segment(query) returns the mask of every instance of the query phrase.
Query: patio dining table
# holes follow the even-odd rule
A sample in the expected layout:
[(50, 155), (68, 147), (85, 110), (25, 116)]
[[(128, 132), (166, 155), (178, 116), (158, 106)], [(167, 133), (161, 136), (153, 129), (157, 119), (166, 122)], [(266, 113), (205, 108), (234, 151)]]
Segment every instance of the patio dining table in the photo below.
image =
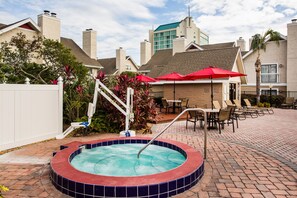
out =
[(208, 129), (214, 129), (217, 128), (213, 125), (215, 125), (215, 120), (216, 116), (219, 112), (221, 110), (217, 109), (205, 108), (207, 109), (202, 109), (207, 113)]
[(167, 100), (167, 102), (173, 104), (173, 113), (175, 113), (175, 108), (176, 106), (180, 106), (182, 101), (180, 100)]

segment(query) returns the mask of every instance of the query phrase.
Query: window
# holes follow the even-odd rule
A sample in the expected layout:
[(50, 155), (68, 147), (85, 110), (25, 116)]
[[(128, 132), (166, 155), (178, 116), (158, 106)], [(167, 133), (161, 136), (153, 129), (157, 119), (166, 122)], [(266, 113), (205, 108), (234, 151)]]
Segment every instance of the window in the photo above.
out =
[(126, 70), (131, 70), (131, 66), (130, 65), (126, 65)]
[[(261, 89), (261, 95), (268, 95), (269, 97), (270, 93), (270, 89)], [(277, 95), (278, 89), (271, 89), (271, 95)]]
[(261, 82), (264, 83), (277, 83), (278, 76), (277, 69), (277, 64), (265, 64), (261, 66)]

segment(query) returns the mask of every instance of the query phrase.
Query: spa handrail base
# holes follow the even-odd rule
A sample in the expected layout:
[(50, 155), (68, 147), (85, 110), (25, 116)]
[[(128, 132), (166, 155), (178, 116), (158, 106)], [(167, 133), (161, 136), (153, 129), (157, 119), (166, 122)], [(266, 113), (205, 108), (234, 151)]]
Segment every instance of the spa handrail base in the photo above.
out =
[(175, 118), (160, 132), (156, 135), (142, 148), (140, 150), (137, 155), (137, 158), (139, 158), (142, 151), (146, 149), (150, 144), (167, 130), (172, 124), (186, 112), (189, 111), (202, 111), (204, 114), (204, 159), (206, 159), (206, 148), (207, 134), (206, 136), (207, 128), (206, 124), (207, 122), (207, 118), (206, 111), (204, 109), (200, 108), (189, 108), (184, 110)]

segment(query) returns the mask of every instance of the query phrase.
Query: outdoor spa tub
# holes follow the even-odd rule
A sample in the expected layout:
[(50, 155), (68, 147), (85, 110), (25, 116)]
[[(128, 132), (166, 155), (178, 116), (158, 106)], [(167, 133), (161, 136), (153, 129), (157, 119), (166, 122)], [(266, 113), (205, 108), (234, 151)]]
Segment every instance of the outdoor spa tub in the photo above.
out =
[[(139, 160), (137, 157), (137, 153), (144, 145), (150, 141), (150, 138), (142, 138), (137, 137), (133, 138), (120, 138), (106, 139), (87, 142), (74, 142), (61, 146), (61, 150), (55, 153), (50, 165), (50, 177), (53, 184), (58, 190), (70, 196), (77, 197), (169, 197), (183, 192), (189, 189), (193, 186), (200, 180), (204, 173), (204, 163), (202, 155), (187, 145), (176, 141), (161, 139), (156, 140), (140, 154)], [(152, 171), (143, 165), (151, 165)], [(129, 154), (124, 152), (122, 155), (121, 151), (125, 151), (129, 150)], [(110, 146), (112, 151), (105, 150)], [(118, 157), (120, 161), (114, 162)], [(161, 153), (159, 157), (157, 153)], [(129, 158), (132, 154), (133, 158)], [(168, 154), (166, 150), (169, 150)]]

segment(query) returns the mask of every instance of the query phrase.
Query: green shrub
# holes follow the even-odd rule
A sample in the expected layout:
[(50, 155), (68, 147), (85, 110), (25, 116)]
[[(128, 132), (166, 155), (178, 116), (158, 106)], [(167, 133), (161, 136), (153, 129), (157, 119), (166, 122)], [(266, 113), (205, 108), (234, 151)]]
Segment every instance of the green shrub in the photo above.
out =
[(243, 99), (248, 99), (253, 107), (254, 106), (257, 104), (256, 97), (256, 95), (250, 94), (242, 94), (241, 96), (242, 102), (241, 100), (241, 104), (244, 104), (245, 106), (245, 101), (244, 103)]
[[(283, 102), (284, 102), (285, 98), (284, 96), (280, 95), (272, 95), (271, 98), (271, 104), (270, 101), (270, 95), (261, 95), (260, 97), (260, 101), (261, 103), (265, 103), (265, 102), (270, 104), (270, 106), (279, 107), (280, 107)], [(241, 99), (242, 97), (242, 100), (246, 98), (250, 100), (251, 104), (252, 105), (256, 105), (256, 95), (250, 94), (242, 94)], [(244, 104), (243, 101), (242, 103)]]
[(259, 107), (264, 107), (264, 103), (259, 102), (257, 105)]
[(269, 108), (270, 108), (271, 105), (269, 104), (271, 103), (265, 102), (263, 103), (264, 107)]

